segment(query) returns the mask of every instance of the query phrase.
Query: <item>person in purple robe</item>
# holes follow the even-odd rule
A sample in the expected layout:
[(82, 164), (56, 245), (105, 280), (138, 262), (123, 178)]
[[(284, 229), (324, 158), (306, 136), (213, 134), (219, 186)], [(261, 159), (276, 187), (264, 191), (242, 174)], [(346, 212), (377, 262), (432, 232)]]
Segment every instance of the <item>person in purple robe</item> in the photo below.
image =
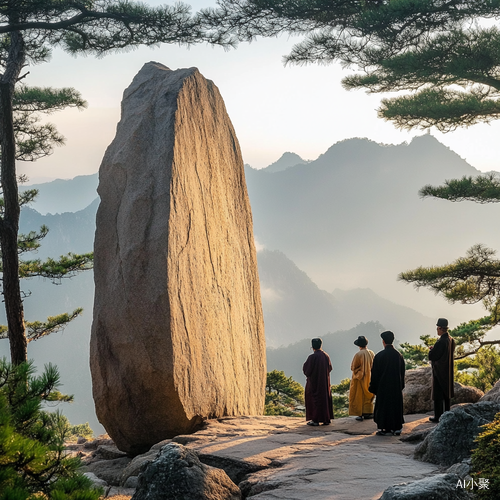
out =
[(305, 389), (305, 400), (307, 425), (318, 426), (321, 421), (324, 425), (328, 425), (334, 417), (333, 414), (333, 407), (330, 383), (330, 374), (332, 367), (329, 355), (321, 349), (322, 341), (320, 338), (314, 338), (312, 342), (313, 353), (307, 359), (303, 366), (303, 373), (307, 377)]

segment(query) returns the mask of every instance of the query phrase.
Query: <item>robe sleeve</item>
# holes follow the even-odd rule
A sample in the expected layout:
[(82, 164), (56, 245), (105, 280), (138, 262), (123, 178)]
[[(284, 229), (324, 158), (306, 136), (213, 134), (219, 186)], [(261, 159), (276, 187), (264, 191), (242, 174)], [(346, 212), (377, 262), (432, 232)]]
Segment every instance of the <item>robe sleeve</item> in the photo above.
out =
[(405, 387), (405, 361), (403, 357), (401, 356), (400, 368), (401, 384), (401, 389), (403, 390)]
[(445, 343), (442, 339), (442, 337), (435, 343), (434, 348), (430, 349), (428, 357), (430, 361), (436, 361), (440, 359), (443, 355), (445, 353), (446, 347)]
[(303, 372), (306, 377), (310, 377), (311, 375), (311, 368), (312, 370), (310, 355), (305, 362), (303, 366)]
[(363, 366), (364, 366), (362, 358), (356, 352), (356, 354), (353, 359), (351, 364), (351, 368), (353, 379), (361, 380), (362, 379), (364, 375)]
[(370, 384), (368, 390), (373, 394), (377, 394), (379, 380), (380, 374), (378, 367), (378, 361), (375, 355), (371, 371), (371, 375)]

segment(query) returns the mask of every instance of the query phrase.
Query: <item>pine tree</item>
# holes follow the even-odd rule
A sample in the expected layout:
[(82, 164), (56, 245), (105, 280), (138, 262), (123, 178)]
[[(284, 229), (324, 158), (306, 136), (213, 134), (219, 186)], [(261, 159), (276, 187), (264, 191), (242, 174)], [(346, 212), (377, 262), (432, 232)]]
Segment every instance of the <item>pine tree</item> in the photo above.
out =
[(451, 303), (473, 304), (481, 301), (490, 314), (480, 319), (461, 324), (453, 330), (452, 334), (457, 341), (456, 359), (461, 359), (477, 353), (484, 346), (500, 344), (500, 340), (484, 340), (485, 334), (500, 322), (500, 261), (494, 258), (495, 251), (480, 245), (476, 245), (467, 252), (466, 257), (457, 259), (454, 263), (442, 266), (422, 267), (401, 273), (399, 279), (408, 283), (412, 283), (417, 288), (426, 287), (442, 295)]
[[(22, 295), (19, 282), (21, 272), (18, 256), (18, 239), (20, 208), (23, 198), (18, 195), (18, 179), (16, 175), (16, 160), (19, 154), (29, 155), (30, 146), (34, 152), (43, 148), (43, 135), (32, 142), (18, 142), (19, 138), (15, 123), (16, 105), (23, 107), (22, 95), (26, 97), (26, 103), (37, 106), (33, 93), (23, 94), (20, 86), (25, 76), (23, 72), (26, 66), (49, 61), (52, 48), (59, 47), (72, 54), (86, 54), (103, 55), (107, 52), (132, 48), (141, 45), (157, 45), (161, 43), (173, 43), (188, 44), (204, 41), (223, 44), (228, 43), (223, 36), (205, 34), (198, 18), (191, 17), (187, 6), (180, 4), (162, 7), (149, 7), (144, 4), (118, 0), (0, 0), (0, 123), (1, 163), (0, 180), (3, 199), (2, 211), (0, 215), (0, 243), (2, 258), (2, 288), (7, 320), (12, 363), (19, 363), (27, 360), (27, 344)], [(53, 136), (48, 140), (49, 144), (54, 140)]]
[(0, 359), (0, 500), (26, 500), (34, 498), (47, 498), (51, 500), (97, 500), (101, 492), (93, 488), (89, 480), (78, 473), (79, 459), (66, 456), (64, 449), (64, 442), (68, 428), (67, 421), (63, 415), (58, 412), (49, 413), (42, 410), (43, 402), (71, 401), (72, 397), (61, 394), (58, 390), (60, 383), (58, 370), (49, 363), (40, 377), (34, 376), (35, 369), (31, 363), (20, 363), (16, 367)]
[[(69, 88), (54, 90), (29, 87), (22, 85), (14, 95), (14, 126), (17, 147), (16, 160), (21, 161), (34, 161), (50, 154), (55, 146), (63, 145), (64, 139), (50, 123), (40, 124), (40, 112), (49, 113), (69, 107), (83, 108), (87, 105), (78, 92)], [(58, 259), (19, 261), (19, 279), (42, 277), (58, 282), (65, 277), (70, 277), (78, 272), (92, 268), (93, 253), (83, 255), (69, 254)], [(48, 317), (46, 321), (25, 322), (27, 343), (61, 329), (81, 313), (83, 309), (79, 308), (71, 312)], [(45, 225), (37, 231), (31, 231), (27, 234), (18, 234), (18, 255), (37, 250), (49, 230)], [(19, 194), (18, 201), (20, 208), (34, 201), (38, 191), (31, 189)], [(0, 338), (7, 338), (9, 334), (7, 326), (0, 325)], [(0, 198), (0, 217), (4, 216), (4, 207), (3, 198)], [(23, 182), (26, 178), (20, 177), (17, 182)], [(3, 266), (0, 262), (0, 272), (3, 273)]]
[(269, 415), (299, 416), (303, 416), (303, 412), (295, 408), (304, 404), (304, 389), (301, 384), (293, 380), (292, 376), (286, 377), (284, 371), (274, 370), (267, 373), (266, 384), (265, 405), (264, 414)]

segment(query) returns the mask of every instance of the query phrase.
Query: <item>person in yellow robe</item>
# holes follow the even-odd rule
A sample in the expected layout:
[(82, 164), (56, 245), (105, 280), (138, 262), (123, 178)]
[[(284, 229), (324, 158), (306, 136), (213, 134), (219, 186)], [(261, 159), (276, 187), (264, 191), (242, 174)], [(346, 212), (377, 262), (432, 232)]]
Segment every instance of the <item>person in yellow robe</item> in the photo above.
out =
[(375, 396), (368, 389), (370, 382), (371, 371), (374, 355), (373, 351), (367, 349), (368, 341), (365, 336), (359, 336), (353, 343), (359, 347), (359, 351), (355, 355), (351, 363), (352, 377), (350, 384), (349, 399), (349, 416), (356, 416), (356, 420), (361, 421), (365, 418), (373, 418), (374, 407), (373, 402)]

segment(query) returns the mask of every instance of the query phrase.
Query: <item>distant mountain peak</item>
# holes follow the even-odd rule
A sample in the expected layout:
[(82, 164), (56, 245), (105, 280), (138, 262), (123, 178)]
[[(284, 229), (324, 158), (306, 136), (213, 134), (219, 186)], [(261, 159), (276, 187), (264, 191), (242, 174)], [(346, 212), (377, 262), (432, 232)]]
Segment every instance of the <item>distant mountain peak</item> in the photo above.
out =
[(404, 145), (411, 147), (415, 147), (416, 146), (420, 148), (423, 147), (434, 147), (445, 150), (451, 151), (454, 153), (450, 148), (439, 141), (436, 137), (429, 133), (418, 135), (419, 136), (414, 136), (409, 143), (401, 143)]
[(282, 171), (294, 166), (299, 165), (306, 164), (310, 162), (303, 159), (295, 153), (291, 152), (285, 152), (278, 160), (262, 170), (272, 173)]

